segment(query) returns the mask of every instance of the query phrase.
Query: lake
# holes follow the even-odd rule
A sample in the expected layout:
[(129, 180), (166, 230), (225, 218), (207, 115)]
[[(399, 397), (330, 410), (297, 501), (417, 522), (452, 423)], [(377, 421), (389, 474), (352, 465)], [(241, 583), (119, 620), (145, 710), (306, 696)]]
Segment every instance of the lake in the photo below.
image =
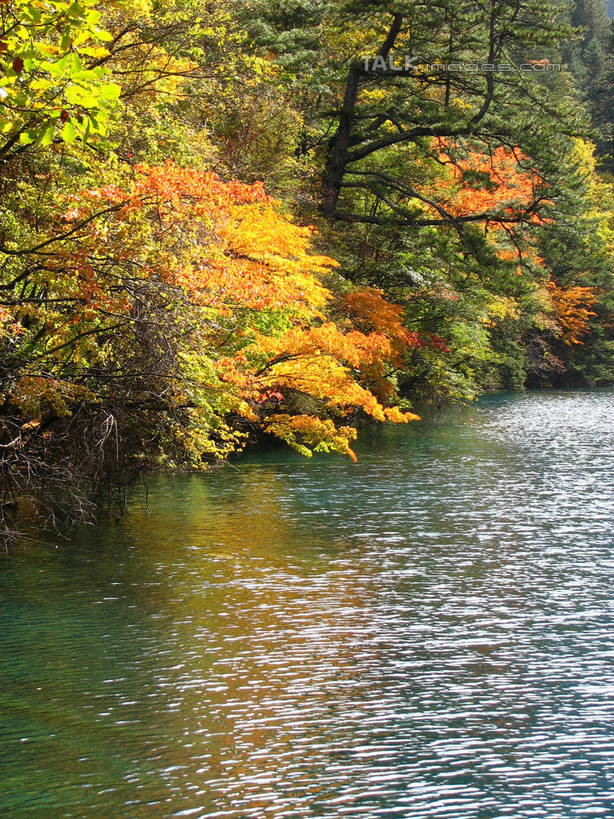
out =
[(67, 539), (16, 547), (0, 557), (0, 816), (414, 817), (610, 817), (614, 815), (614, 396), (613, 390), (490, 395), (472, 407), (452, 408), (412, 426), (382, 428), (361, 437), (357, 465), (335, 456), (306, 460), (282, 450), (249, 454), (207, 477), (158, 478), (149, 483), (149, 512), (138, 488), (130, 512), (120, 523), (83, 528)]

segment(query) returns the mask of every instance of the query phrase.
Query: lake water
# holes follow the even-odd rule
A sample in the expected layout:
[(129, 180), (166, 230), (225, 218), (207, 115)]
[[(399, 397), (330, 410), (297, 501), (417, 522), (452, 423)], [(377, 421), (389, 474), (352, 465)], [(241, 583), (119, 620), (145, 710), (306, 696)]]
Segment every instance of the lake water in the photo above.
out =
[(150, 514), (138, 502), (122, 523), (81, 530), (69, 542), (17, 548), (0, 557), (0, 816), (415, 817), (614, 817), (614, 391), (594, 391), (495, 396), (408, 427), (387, 428), (360, 441), (358, 465), (335, 457), (306, 460), (281, 451), (249, 456), (210, 476), (161, 479), (150, 484)]

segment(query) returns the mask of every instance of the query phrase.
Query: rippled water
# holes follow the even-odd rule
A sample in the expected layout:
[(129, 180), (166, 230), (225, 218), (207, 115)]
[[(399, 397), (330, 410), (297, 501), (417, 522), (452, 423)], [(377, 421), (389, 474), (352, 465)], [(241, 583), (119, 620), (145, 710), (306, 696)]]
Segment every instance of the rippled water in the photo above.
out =
[(391, 428), (362, 443), (357, 466), (334, 457), (305, 461), (283, 452), (254, 456), (210, 477), (160, 481), (151, 488), (151, 514), (136, 508), (121, 524), (85, 531), (68, 543), (14, 550), (0, 559), (0, 814), (4, 816), (437, 817), (614, 817), (614, 395), (613, 391), (496, 396), (408, 428)]

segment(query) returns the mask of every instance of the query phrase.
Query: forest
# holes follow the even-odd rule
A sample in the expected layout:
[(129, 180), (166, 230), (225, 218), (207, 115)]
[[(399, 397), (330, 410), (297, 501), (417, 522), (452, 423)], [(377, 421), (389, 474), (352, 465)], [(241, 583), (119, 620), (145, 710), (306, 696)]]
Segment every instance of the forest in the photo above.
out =
[(15, 536), (24, 512), (44, 527), (91, 520), (100, 508), (122, 508), (129, 483), (151, 470), (208, 470), (257, 440), (276, 439), (304, 454), (335, 452), (353, 459), (357, 427), (366, 422), (412, 423), (423, 405), (471, 401), (486, 391), (612, 385), (614, 378), (614, 32), (602, 0), (580, 0), (574, 5), (543, 0), (116, 0), (0, 0), (0, 529), (4, 540)]

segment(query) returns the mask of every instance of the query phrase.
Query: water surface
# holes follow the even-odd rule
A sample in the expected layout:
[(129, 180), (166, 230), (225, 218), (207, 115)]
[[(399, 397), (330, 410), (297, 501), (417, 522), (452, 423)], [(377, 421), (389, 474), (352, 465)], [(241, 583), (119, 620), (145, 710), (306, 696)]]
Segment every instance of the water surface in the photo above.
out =
[(437, 817), (612, 817), (614, 813), (614, 392), (588, 391), (493, 397), (409, 427), (385, 429), (360, 443), (358, 465), (333, 457), (306, 461), (282, 451), (251, 456), (209, 477), (158, 480), (150, 488), (150, 514), (138, 504), (120, 524), (82, 530), (68, 542), (15, 549), (0, 558), (0, 816)]

